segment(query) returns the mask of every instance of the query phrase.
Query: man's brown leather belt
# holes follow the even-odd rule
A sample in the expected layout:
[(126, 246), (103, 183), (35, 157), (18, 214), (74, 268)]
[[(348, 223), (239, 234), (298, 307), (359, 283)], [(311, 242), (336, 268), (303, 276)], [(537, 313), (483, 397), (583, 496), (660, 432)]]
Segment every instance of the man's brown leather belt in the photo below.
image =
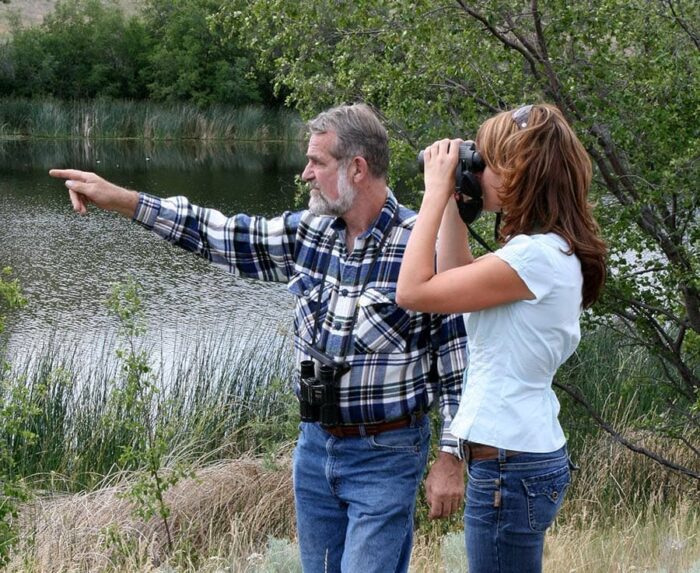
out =
[(321, 426), (324, 430), (336, 437), (355, 437), (363, 435), (362, 428), (364, 428), (364, 435), (367, 436), (375, 435), (383, 432), (403, 428), (409, 426), (414, 419), (419, 420), (424, 414), (421, 412), (413, 415), (409, 415), (392, 420), (381, 422), (366, 424), (340, 425), (332, 426)]
[[(466, 460), (494, 460), (498, 459), (498, 448), (492, 446), (471, 442), (463, 442), (463, 452)], [(518, 451), (506, 450), (506, 457), (510, 457), (522, 453)]]

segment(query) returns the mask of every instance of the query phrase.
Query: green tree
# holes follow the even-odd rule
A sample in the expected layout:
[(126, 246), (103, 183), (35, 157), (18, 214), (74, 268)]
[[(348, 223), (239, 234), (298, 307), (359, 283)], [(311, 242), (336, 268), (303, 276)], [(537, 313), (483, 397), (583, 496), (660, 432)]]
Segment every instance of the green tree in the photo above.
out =
[[(610, 276), (603, 300), (596, 308), (595, 321), (624, 332), (629, 340), (650, 350), (663, 362), (667, 376), (658, 382), (658, 399), (666, 405), (663, 422), (657, 420), (656, 428), (682, 440), (687, 424), (700, 428), (700, 275), (698, 267), (700, 238), (698, 182), (700, 178), (700, 85), (694, 78), (700, 77), (700, 4), (691, 0), (551, 0), (547, 2), (512, 0), (410, 0), (369, 0), (352, 2), (285, 0), (251, 0), (243, 10), (239, 0), (227, 0), (218, 18), (225, 28), (243, 33), (273, 75), (276, 90), (288, 90), (288, 101), (308, 116), (332, 104), (364, 100), (379, 110), (392, 130), (396, 167), (414, 159), (416, 151), (436, 138), (448, 136), (473, 137), (480, 121), (499, 110), (541, 100), (556, 103), (581, 137), (596, 167), (594, 192), (598, 215), (610, 248)], [(566, 388), (584, 404), (586, 400), (573, 388)], [(677, 468), (699, 479), (700, 474), (688, 468)]]
[(28, 97), (49, 95), (64, 99), (92, 98), (99, 96), (127, 98), (142, 98), (147, 95), (146, 82), (143, 72), (150, 49), (148, 35), (141, 20), (135, 16), (126, 17), (116, 0), (60, 0), (52, 13), (48, 14), (41, 25), (36, 27), (22, 28), (17, 20), (13, 23), (12, 38), (2, 48), (0, 55), (0, 94)]
[(171, 101), (191, 101), (199, 105), (226, 103), (237, 105), (262, 102), (270, 99), (271, 95), (255, 66), (255, 61), (248, 50), (237, 41), (223, 41), (225, 36), (220, 27), (211, 19), (221, 7), (221, 0), (148, 0), (143, 12), (146, 26), (153, 37), (153, 48), (148, 57), (150, 78), (149, 91), (153, 99)]

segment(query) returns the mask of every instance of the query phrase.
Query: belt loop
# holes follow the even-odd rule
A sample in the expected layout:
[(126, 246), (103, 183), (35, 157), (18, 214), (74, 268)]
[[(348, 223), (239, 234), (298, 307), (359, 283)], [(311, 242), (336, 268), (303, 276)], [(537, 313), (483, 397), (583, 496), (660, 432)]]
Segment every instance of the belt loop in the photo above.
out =
[(507, 456), (507, 451), (506, 449), (498, 448), (498, 459), (499, 463), (503, 463), (506, 462)]
[(365, 438), (367, 437), (366, 428), (364, 424), (362, 424), (358, 426), (358, 428), (360, 437)]
[(410, 414), (410, 428), (414, 428), (418, 427), (420, 421), (421, 421), (423, 412), (419, 410)]
[(462, 443), (463, 446), (462, 450), (466, 466), (468, 469), (471, 458), (471, 453), (469, 444), (468, 440), (464, 440)]

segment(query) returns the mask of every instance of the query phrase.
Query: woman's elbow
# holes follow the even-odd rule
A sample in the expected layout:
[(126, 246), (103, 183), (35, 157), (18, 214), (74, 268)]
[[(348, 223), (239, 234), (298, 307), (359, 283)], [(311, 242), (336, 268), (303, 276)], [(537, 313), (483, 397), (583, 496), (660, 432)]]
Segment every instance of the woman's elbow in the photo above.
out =
[(401, 285), (397, 285), (396, 296), (396, 304), (399, 306), (408, 310), (416, 310), (415, 306), (416, 300), (414, 294), (414, 289)]

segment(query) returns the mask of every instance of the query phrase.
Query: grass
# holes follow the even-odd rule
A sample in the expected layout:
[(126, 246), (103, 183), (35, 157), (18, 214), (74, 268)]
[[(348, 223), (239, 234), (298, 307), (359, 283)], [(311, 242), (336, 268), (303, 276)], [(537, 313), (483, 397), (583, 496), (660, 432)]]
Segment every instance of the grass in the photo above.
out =
[[(7, 571), (151, 571), (158, 566), (167, 571), (256, 573), (299, 570), (292, 497), (290, 443), (273, 459), (244, 455), (232, 460), (222, 460), (199, 467), (195, 478), (181, 482), (167, 493), (178, 544), (174, 554), (165, 554), (161, 525), (156, 519), (143, 524), (133, 519), (128, 502), (118, 495), (128, 486), (129, 473), (119, 474), (91, 493), (42, 497), (26, 507), (21, 519), (22, 537)], [(610, 456), (587, 456), (555, 526), (548, 533), (545, 552), (545, 572), (607, 573), (611, 572), (696, 573), (700, 558), (700, 498), (687, 484), (674, 490), (671, 504), (663, 486), (650, 504), (640, 507), (634, 498), (623, 498), (601, 507), (598, 490), (605, 490), (606, 481), (615, 482), (622, 492), (634, 485), (628, 480), (639, 472), (655, 484), (653, 468), (619, 446), (593, 442), (590, 451), (610, 451)], [(411, 568), (414, 573), (456, 572), (466, 570), (462, 531), (458, 528), (441, 536), (419, 523)], [(599, 517), (612, 513), (616, 517), (611, 521)]]
[[(236, 341), (233, 337), (204, 338), (193, 346), (185, 342), (173, 354), (182, 357), (174, 364), (163, 366), (152, 364), (161, 389), (153, 406), (158, 413), (158, 423), (169, 429), (169, 452), (194, 460), (213, 459), (258, 450), (284, 438), (289, 428), (281, 425), (263, 433), (258, 426), (260, 419), (284, 415), (296, 406), (288, 382), (291, 365), (288, 342), (283, 337), (261, 332), (259, 340)], [(12, 366), (0, 391), (5, 404), (12, 398), (14, 388), (24, 388), (32, 411), (25, 427), (37, 437), (33, 442), (18, 436), (4, 435), (0, 427), (0, 438), (11, 445), (19, 476), (31, 476), (34, 488), (57, 487), (70, 491), (90, 489), (117, 470), (122, 471), (117, 462), (123, 449), (133, 444), (135, 439), (118, 420), (134, 413), (116, 411), (125, 382), (114, 354), (114, 341), (107, 340), (89, 367), (78, 366), (75, 349), (51, 341), (25, 361)], [(269, 360), (260, 360), (258, 356), (268, 356)]]
[(265, 545), (269, 537), (280, 538), (294, 532), (294, 516), (289, 461), (286, 455), (276, 466), (248, 456), (242, 456), (237, 459), (213, 463), (198, 469), (196, 477), (180, 482), (166, 493), (166, 501), (172, 510), (171, 521), (178, 544), (174, 555), (167, 555), (162, 523), (155, 518), (144, 524), (134, 520), (130, 502), (121, 495), (128, 487), (129, 475), (125, 473), (114, 476), (101, 488), (89, 493), (66, 496), (55, 496), (37, 500), (24, 512), (21, 525), (23, 529), (22, 541), (17, 549), (17, 571), (25, 570), (24, 556), (31, 556), (32, 568), (39, 571), (59, 571), (69, 563), (72, 570), (89, 571), (123, 570), (136, 571), (166, 563), (188, 570), (195, 570), (205, 565), (207, 561), (224, 560), (245, 566), (249, 556)]
[(285, 109), (270, 109), (259, 106), (247, 106), (240, 108), (219, 105), (204, 109), (185, 103), (172, 104), (137, 101), (99, 99), (87, 101), (66, 102), (52, 99), (33, 100), (14, 98), (2, 98), (0, 102), (0, 137), (12, 137), (109, 139), (229, 141), (297, 141), (303, 139), (303, 124), (296, 113)]
[[(15, 443), (19, 469), (36, 496), (21, 511), (19, 544), (6, 571), (136, 571), (239, 572), (298, 571), (291, 478), (291, 450), (297, 422), (296, 405), (287, 384), (291, 360), (274, 337), (262, 335), (243, 349), (232, 340), (205, 340), (178, 353), (183, 359), (168, 369), (157, 369), (162, 389), (158, 399), (159, 419), (174, 423), (166, 469), (184, 462), (194, 469), (194, 477), (183, 480), (166, 492), (177, 543), (173, 552), (167, 553), (160, 520), (144, 522), (134, 518), (130, 502), (121, 495), (134, 479), (133, 468), (116, 468), (114, 460), (130, 437), (108, 433), (110, 395), (119, 387), (119, 371), (107, 356), (114, 354), (111, 341), (105, 341), (104, 356), (82, 377), (76, 376), (73, 350), (50, 345), (29, 362), (16, 366), (10, 379), (29, 388), (38, 408), (30, 429), (40, 438), (36, 444)], [(700, 492), (691, 481), (621, 446), (592, 425), (578, 409), (564, 400), (562, 414), (575, 460), (579, 465), (560, 516), (548, 535), (544, 571), (591, 573), (641, 571), (652, 573), (700, 573)], [(560, 373), (563, 380), (585, 390), (591, 401), (629, 437), (691, 468), (698, 469), (698, 457), (679, 441), (660, 437), (648, 430), (649, 414), (655, 403), (653, 383), (657, 374), (652, 359), (623, 349), (610, 333), (600, 331), (586, 338), (578, 354)], [(465, 571), (460, 515), (446, 522), (429, 522), (419, 509), (412, 572)], [(692, 444), (700, 441), (690, 428), (686, 436)]]

